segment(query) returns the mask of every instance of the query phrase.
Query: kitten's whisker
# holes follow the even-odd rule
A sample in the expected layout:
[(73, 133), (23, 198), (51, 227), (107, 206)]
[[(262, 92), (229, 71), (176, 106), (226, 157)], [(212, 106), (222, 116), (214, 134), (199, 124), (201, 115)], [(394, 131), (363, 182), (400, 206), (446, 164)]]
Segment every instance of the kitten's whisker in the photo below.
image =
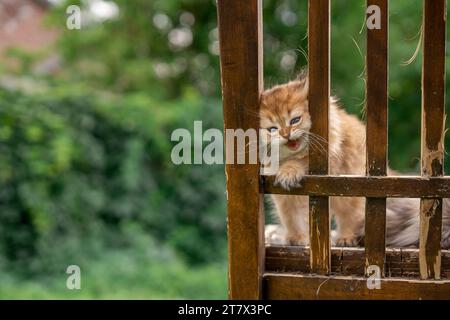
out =
[(317, 150), (323, 154), (328, 154), (333, 157), (340, 161), (342, 160), (342, 155), (337, 152), (337, 151), (332, 149), (330, 150), (319, 141), (316, 139), (318, 138), (313, 135), (309, 136), (310, 139), (308, 141), (312, 147), (316, 150)]
[(328, 141), (323, 137), (317, 134), (315, 134), (311, 132), (304, 132), (308, 135), (314, 137), (319, 140), (325, 142), (323, 143), (327, 143), (328, 145)]
[(310, 141), (309, 139), (310, 144), (313, 148), (314, 149), (323, 154), (325, 154), (328, 152), (322, 147), (324, 146), (321, 146), (318, 142), (313, 140), (312, 138)]
[(300, 130), (298, 131), (302, 133), (300, 134), (304, 134), (308, 136), (314, 137), (319, 140), (324, 141), (322, 142), (328, 143), (328, 141), (324, 138), (319, 135), (313, 133), (308, 131), (302, 130)]
[(334, 149), (328, 150), (328, 146), (327, 148), (328, 143), (326, 140), (319, 136), (308, 132), (307, 134), (308, 138), (310, 138), (311, 143), (315, 143), (315, 145), (319, 146), (324, 153), (328, 153), (332, 156), (339, 160), (342, 160), (342, 155), (340, 154), (335, 150)]
[(315, 143), (320, 146), (323, 150), (324, 150), (328, 149), (322, 144), (325, 144), (326, 141), (322, 141), (320, 140), (316, 137), (312, 135), (310, 137), (309, 135), (309, 140)]

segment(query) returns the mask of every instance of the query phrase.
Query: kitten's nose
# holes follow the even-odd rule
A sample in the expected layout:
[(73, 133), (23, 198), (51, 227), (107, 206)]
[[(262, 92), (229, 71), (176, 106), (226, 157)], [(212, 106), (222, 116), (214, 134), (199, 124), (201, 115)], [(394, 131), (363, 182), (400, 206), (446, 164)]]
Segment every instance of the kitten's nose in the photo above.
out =
[(288, 128), (282, 128), (280, 131), (280, 135), (287, 140), (289, 140), (290, 136), (290, 129)]

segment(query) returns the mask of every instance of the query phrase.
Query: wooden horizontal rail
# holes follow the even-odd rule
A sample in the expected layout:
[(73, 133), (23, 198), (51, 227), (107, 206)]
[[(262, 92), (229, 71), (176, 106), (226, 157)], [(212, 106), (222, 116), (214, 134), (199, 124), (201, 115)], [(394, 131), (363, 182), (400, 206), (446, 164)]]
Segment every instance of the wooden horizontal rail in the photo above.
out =
[(367, 285), (367, 278), (360, 277), (360, 278), (340, 276), (339, 277), (315, 276), (292, 274), (282, 274), (266, 273), (264, 276), (264, 298), (278, 300), (305, 300), (326, 299), (331, 300), (344, 299), (373, 300), (377, 299), (392, 300), (401, 300), (405, 299), (414, 300), (427, 300), (436, 299), (445, 300), (449, 299), (450, 285), (450, 280), (431, 281), (389, 278), (381, 279), (381, 283), (380, 289), (369, 289)]
[(284, 194), (297, 195), (320, 196), (368, 197), (377, 198), (391, 197), (394, 198), (450, 198), (450, 176), (425, 178), (420, 176), (374, 176), (370, 177), (362, 176), (317, 176), (304, 176), (300, 187), (294, 188), (289, 191), (274, 185), (274, 176), (263, 176), (263, 188), (262, 192), (268, 194)]
[[(309, 259), (310, 251), (308, 247), (304, 247), (266, 246), (266, 259), (265, 266), (266, 272), (279, 273), (294, 272), (310, 274)], [(404, 248), (392, 249), (386, 249), (385, 272), (385, 277), (414, 278), (418, 279), (420, 275), (419, 266), (419, 249)], [(364, 248), (345, 248), (331, 247), (331, 275), (350, 276), (364, 276), (365, 258), (365, 252)], [(442, 250), (442, 278), (450, 279), (450, 250)]]

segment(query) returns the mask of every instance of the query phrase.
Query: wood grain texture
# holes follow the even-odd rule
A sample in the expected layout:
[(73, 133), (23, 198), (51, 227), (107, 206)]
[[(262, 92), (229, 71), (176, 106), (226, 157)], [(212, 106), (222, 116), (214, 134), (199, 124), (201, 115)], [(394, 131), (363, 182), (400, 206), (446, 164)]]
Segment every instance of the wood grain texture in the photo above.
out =
[[(266, 246), (266, 272), (275, 273), (298, 273), (309, 274), (309, 247)], [(386, 248), (385, 271), (385, 277), (406, 278), (419, 279), (419, 250), (410, 248)], [(333, 276), (354, 276), (363, 277), (365, 274), (365, 248), (345, 248), (331, 247), (331, 270), (330, 274)], [(443, 268), (442, 279), (450, 279), (450, 250), (442, 250), (442, 264)]]
[[(375, 28), (371, 29), (367, 28), (367, 43), (366, 66), (367, 73), (366, 80), (366, 113), (367, 117), (366, 132), (366, 143), (367, 175), (372, 176), (385, 176), (387, 172), (387, 151), (388, 137), (387, 133), (388, 111), (388, 0), (367, 0), (367, 7), (375, 5), (380, 8), (380, 29)], [(366, 268), (371, 265), (376, 265), (380, 267), (384, 276), (385, 252), (386, 220), (386, 198), (366, 198), (365, 235), (366, 261)], [(373, 13), (369, 12), (368, 18)]]
[[(330, 0), (309, 0), (308, 15), (308, 22), (309, 90), (308, 101), (312, 124), (311, 132), (321, 137), (328, 142), (329, 132), (328, 124), (329, 120), (330, 74)], [(324, 274), (328, 274), (330, 270), (329, 199), (323, 196), (318, 196), (309, 198), (310, 208), (310, 241), (311, 247), (310, 264), (312, 273)], [(323, 148), (310, 148), (309, 161), (309, 174), (328, 175), (328, 153), (323, 153), (318, 150), (323, 149), (328, 150), (328, 143), (320, 141)]]
[[(422, 175), (426, 177), (443, 175), (444, 148), (445, 80), (446, 10), (446, 0), (424, 0), (423, 42), (422, 99), (422, 130), (421, 163)], [(439, 279), (441, 266), (440, 246), (442, 222), (442, 199), (425, 199), (421, 200), (420, 233), (420, 263), (421, 277), (425, 279), (432, 278)]]
[(293, 188), (288, 191), (280, 187), (274, 186), (274, 177), (266, 175), (263, 179), (263, 189), (266, 194), (285, 194), (298, 195), (321, 196), (331, 196), (362, 197), (383, 198), (387, 197), (400, 198), (434, 198), (449, 197), (450, 191), (450, 177), (435, 177), (428, 178), (417, 176), (389, 176), (385, 177), (347, 176), (306, 176), (302, 178), (302, 186)]
[(369, 289), (367, 285), (367, 278), (338, 276), (334, 277), (301, 275), (293, 274), (281, 274), (267, 273), (264, 277), (264, 298), (269, 299), (282, 300), (315, 300), (319, 299), (328, 300), (348, 299), (357, 300), (372, 300), (376, 299), (393, 300), (418, 300), (420, 299), (427, 300), (433, 299), (450, 300), (450, 280), (433, 281), (421, 280), (399, 279), (392, 278), (386, 279), (381, 279), (381, 289)]
[[(259, 98), (263, 89), (262, 72), (262, 13), (260, 0), (218, 0), (218, 9), (222, 87), (224, 122), (225, 129), (259, 129), (259, 120), (257, 116), (259, 110)], [(259, 172), (259, 165), (255, 164), (238, 165), (234, 164), (226, 164), (228, 215), (229, 275), (229, 299), (260, 299), (262, 292), (262, 275), (264, 271), (264, 228), (263, 199), (260, 193)], [(236, 156), (227, 152), (227, 157)], [(233, 147), (226, 144), (226, 149)]]
[(387, 147), (388, 99), (388, 16), (388, 0), (367, 0), (367, 7), (374, 5), (380, 7), (381, 29), (367, 29), (366, 81), (366, 115), (367, 119), (366, 132), (367, 174), (375, 176), (385, 176), (387, 169)]
[(383, 277), (385, 273), (384, 269), (385, 263), (386, 228), (386, 198), (366, 198), (365, 227), (365, 255), (366, 253), (365, 265), (366, 269), (370, 266), (376, 265), (380, 268)]

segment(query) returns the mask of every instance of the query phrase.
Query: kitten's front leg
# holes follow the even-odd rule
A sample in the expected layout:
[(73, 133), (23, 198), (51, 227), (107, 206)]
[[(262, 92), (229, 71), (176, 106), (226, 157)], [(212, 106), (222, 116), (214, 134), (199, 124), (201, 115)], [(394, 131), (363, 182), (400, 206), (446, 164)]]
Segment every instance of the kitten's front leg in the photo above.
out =
[(281, 165), (276, 175), (275, 180), (275, 185), (278, 185), (287, 190), (289, 190), (292, 188), (298, 187), (301, 185), (301, 181), (306, 172), (306, 168), (304, 164), (300, 160), (296, 159), (292, 159), (285, 162)]
[(332, 212), (335, 217), (337, 228), (334, 238), (335, 245), (339, 247), (350, 247), (357, 246), (364, 232), (365, 202), (363, 198), (356, 198), (340, 197), (338, 198), (331, 198), (331, 204)]

